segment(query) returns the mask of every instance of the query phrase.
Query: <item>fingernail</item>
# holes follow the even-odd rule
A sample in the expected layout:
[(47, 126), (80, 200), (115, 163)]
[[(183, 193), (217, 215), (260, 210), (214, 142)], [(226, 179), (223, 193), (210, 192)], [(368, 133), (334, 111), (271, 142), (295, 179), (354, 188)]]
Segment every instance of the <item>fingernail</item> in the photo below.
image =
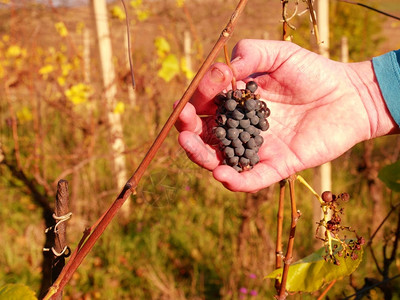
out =
[(225, 77), (223, 73), (217, 68), (213, 68), (210, 73), (210, 78), (213, 82), (220, 83), (224, 81), (225, 79)]

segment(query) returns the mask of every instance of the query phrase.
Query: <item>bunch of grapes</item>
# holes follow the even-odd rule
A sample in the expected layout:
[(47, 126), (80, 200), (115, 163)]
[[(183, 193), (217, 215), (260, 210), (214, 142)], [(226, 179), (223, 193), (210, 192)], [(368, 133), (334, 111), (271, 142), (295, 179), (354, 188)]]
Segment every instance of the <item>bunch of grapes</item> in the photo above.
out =
[(239, 172), (251, 169), (255, 165), (260, 161), (258, 151), (264, 141), (263, 137), (260, 135), (261, 131), (266, 131), (269, 127), (268, 118), (270, 114), (270, 110), (263, 101), (259, 100), (260, 96), (253, 93), (259, 88), (253, 80), (246, 84), (246, 89), (238, 89), (219, 94), (214, 100), (217, 105), (216, 118), (217, 125), (214, 129), (214, 135), (218, 138), (220, 145), (220, 149), (224, 156), (224, 164), (229, 165)]

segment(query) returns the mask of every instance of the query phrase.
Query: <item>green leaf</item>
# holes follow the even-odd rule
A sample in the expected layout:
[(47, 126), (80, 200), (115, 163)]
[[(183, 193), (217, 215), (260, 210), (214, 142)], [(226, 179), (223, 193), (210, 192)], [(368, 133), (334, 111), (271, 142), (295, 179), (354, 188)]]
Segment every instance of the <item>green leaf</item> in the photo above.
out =
[[(358, 258), (354, 260), (349, 257), (346, 258), (336, 255), (337, 259), (340, 263), (340, 265), (336, 265), (331, 262), (325, 261), (323, 257), (325, 254), (325, 248), (323, 247), (317, 251), (310, 255), (290, 265), (287, 282), (286, 289), (291, 292), (307, 292), (311, 293), (321, 289), (323, 285), (332, 281), (349, 275), (355, 271), (362, 259), (363, 250), (357, 251)], [(266, 278), (278, 279), (281, 280), (282, 272), (282, 268), (280, 268), (267, 275)]]
[(179, 73), (180, 69), (180, 64), (176, 56), (172, 54), (169, 54), (166, 58), (162, 60), (161, 68), (158, 72), (158, 76), (165, 80), (167, 82), (168, 82)]
[(380, 171), (378, 175), (378, 178), (386, 184), (386, 186), (393, 190), (393, 191), (400, 192), (400, 160), (390, 165), (383, 167)]
[(27, 300), (37, 300), (37, 297), (35, 296), (35, 292), (33, 291), (28, 287), (22, 284), (7, 284), (1, 287), (0, 288), (0, 300), (22, 300), (20, 299)]

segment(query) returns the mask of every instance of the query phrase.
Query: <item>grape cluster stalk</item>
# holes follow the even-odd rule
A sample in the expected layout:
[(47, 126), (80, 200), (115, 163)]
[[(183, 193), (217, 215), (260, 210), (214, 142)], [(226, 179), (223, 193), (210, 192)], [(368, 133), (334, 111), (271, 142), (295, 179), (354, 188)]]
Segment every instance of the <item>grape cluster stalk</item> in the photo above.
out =
[(250, 81), (246, 85), (245, 89), (230, 90), (225, 93), (221, 93), (215, 98), (215, 102), (218, 107), (216, 113), (216, 121), (217, 125), (214, 129), (214, 134), (219, 141), (219, 146), (224, 158), (223, 164), (231, 166), (238, 172), (249, 170), (260, 161), (258, 152), (264, 141), (260, 133), (269, 129), (269, 123), (267, 119), (270, 115), (270, 111), (265, 102), (260, 100), (260, 95), (255, 93), (258, 87), (254, 81)]

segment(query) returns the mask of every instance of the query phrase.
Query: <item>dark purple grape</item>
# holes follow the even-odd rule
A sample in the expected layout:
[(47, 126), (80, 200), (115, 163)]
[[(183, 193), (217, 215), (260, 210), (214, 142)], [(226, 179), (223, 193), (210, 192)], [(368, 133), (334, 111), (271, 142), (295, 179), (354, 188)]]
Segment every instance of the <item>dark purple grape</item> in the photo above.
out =
[(239, 133), (238, 129), (234, 128), (229, 128), (227, 132), (227, 138), (232, 141), (233, 140), (237, 139), (239, 135)]
[(237, 107), (232, 113), (232, 117), (236, 120), (240, 120), (244, 118), (244, 116), (243, 112), (241, 112)]
[(250, 126), (250, 120), (246, 119), (243, 119), (239, 121), (240, 128), (241, 126), (244, 130), (245, 129)]
[(226, 130), (222, 127), (217, 127), (214, 129), (214, 133), (217, 138), (220, 139), (220, 140), (225, 138), (226, 134)]
[(234, 149), (230, 147), (225, 147), (224, 151), (225, 155), (225, 157), (229, 158), (233, 157), (235, 153), (234, 154)]
[(256, 101), (252, 99), (248, 99), (250, 100), (245, 101), (245, 107), (248, 111), (252, 111), (253, 110), (256, 108)]
[(258, 124), (259, 128), (263, 131), (264, 131), (268, 130), (269, 126), (269, 124), (267, 120), (265, 119), (260, 119), (260, 120)]
[(240, 165), (243, 167), (245, 167), (249, 165), (250, 164), (250, 160), (248, 158), (242, 157), (241, 157), (239, 161)]
[(250, 138), (250, 140), (246, 143), (246, 147), (249, 149), (253, 149), (254, 151), (254, 149), (257, 145), (254, 138)]
[(239, 162), (239, 158), (238, 156), (234, 156), (229, 158), (228, 159), (227, 161), (228, 165), (233, 166), (238, 164)]
[(243, 146), (241, 145), (243, 144), (242, 141), (238, 138), (234, 140), (231, 142), (231, 145), (236, 148), (237, 147)]
[(268, 118), (269, 117), (271, 112), (269, 108), (267, 106), (265, 109), (265, 118)]
[(233, 90), (231, 90), (227, 92), (226, 97), (228, 99), (232, 99), (233, 94)]
[(250, 140), (251, 136), (248, 132), (244, 131), (245, 132), (240, 133), (239, 137), (240, 139), (243, 143), (247, 143)]
[(260, 118), (256, 116), (254, 116), (254, 117), (250, 119), (251, 124), (253, 125), (257, 125), (259, 122)]
[(239, 90), (235, 90), (233, 93), (233, 99), (240, 100), (241, 100), (242, 96), (242, 92)]
[(244, 154), (245, 150), (245, 149), (242, 145), (238, 147), (235, 147), (235, 154), (238, 156), (242, 156)]
[(256, 144), (256, 146), (261, 146), (264, 141), (263, 137), (260, 135), (258, 135), (254, 137), (254, 140)]
[(235, 128), (239, 125), (239, 121), (231, 118), (228, 118), (227, 122), (226, 123), (227, 126), (231, 128)]
[(250, 111), (246, 113), (246, 117), (250, 119), (256, 115), (256, 111), (252, 110), (253, 111)]
[(253, 166), (257, 164), (260, 160), (260, 159), (257, 153), (255, 153), (250, 159), (250, 164)]
[(224, 105), (225, 108), (229, 111), (234, 111), (237, 105), (237, 102), (235, 101), (236, 100), (230, 99), (226, 101)]
[(226, 100), (226, 96), (222, 93), (218, 94), (214, 99), (214, 103), (218, 106), (222, 105)]
[(233, 166), (234, 169), (238, 172), (240, 172), (244, 170), (239, 166), (235, 165), (237, 166)]
[(226, 138), (225, 138), (221, 140), (221, 143), (223, 146), (227, 146), (231, 144), (231, 140), (230, 140)]
[(254, 134), (258, 129), (256, 128), (252, 125), (251, 125), (245, 129), (245, 131), (252, 135), (254, 135)]
[(251, 149), (246, 149), (244, 154), (244, 158), (245, 157), (249, 159), (255, 154), (255, 151)]
[(261, 132), (261, 130), (257, 128), (255, 128), (255, 130), (253, 134), (253, 136), (258, 136)]
[(253, 93), (257, 90), (258, 86), (256, 83), (257, 82), (251, 81), (250, 81), (246, 83), (246, 89), (251, 90), (249, 91)]

